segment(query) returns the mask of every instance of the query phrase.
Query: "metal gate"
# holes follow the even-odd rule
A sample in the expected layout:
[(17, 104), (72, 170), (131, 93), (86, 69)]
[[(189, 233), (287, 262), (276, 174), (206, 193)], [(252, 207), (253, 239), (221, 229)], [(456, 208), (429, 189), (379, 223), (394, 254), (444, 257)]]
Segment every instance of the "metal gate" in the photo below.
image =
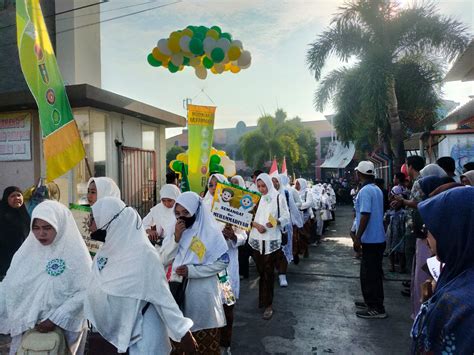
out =
[(143, 218), (156, 203), (157, 192), (156, 189), (156, 151), (122, 146), (120, 149), (121, 156), (120, 157), (121, 165), (120, 169), (121, 175), (120, 179), (121, 183), (122, 198), (126, 204), (136, 209)]

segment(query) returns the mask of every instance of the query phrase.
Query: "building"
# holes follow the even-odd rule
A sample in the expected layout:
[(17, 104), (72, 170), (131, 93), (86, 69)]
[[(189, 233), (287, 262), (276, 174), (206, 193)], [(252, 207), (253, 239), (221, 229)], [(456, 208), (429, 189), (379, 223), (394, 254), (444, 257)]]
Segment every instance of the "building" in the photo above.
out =
[[(55, 181), (60, 189), (61, 201), (66, 204), (84, 201), (88, 179), (92, 176), (108, 176), (114, 179), (121, 189), (123, 200), (144, 215), (156, 201), (156, 190), (165, 181), (166, 163), (166, 151), (165, 128), (185, 127), (186, 118), (101, 88), (101, 70), (100, 25), (95, 23), (100, 21), (100, 6), (92, 6), (76, 11), (69, 10), (98, 2), (86, 0), (41, 1), (49, 33), (65, 83), (74, 116), (79, 128), (87, 154), (89, 165), (84, 160), (68, 173)], [(20, 68), (16, 40), (15, 12), (14, 1), (2, 0), (0, 4), (0, 84), (0, 190), (10, 185), (16, 185), (23, 189), (30, 187), (45, 175), (40, 125), (36, 104), (28, 89)]]
[[(214, 137), (213, 144), (215, 148), (224, 150), (231, 159), (235, 160), (238, 173), (250, 175), (250, 170), (239, 155), (238, 150), (238, 145), (240, 137), (244, 134), (255, 129), (257, 126), (247, 126), (243, 121), (239, 121), (235, 127), (229, 128), (218, 128), (214, 129)], [(317, 142), (316, 151), (316, 160), (314, 163), (315, 174), (312, 178), (323, 179), (330, 175), (335, 169), (321, 169), (321, 165), (323, 164), (331, 142), (335, 140), (335, 132), (331, 123), (327, 120), (316, 120), (314, 121), (303, 121), (302, 124), (313, 132)], [(168, 150), (173, 146), (178, 146), (188, 149), (188, 132), (185, 128), (181, 134), (168, 138), (166, 145)]]

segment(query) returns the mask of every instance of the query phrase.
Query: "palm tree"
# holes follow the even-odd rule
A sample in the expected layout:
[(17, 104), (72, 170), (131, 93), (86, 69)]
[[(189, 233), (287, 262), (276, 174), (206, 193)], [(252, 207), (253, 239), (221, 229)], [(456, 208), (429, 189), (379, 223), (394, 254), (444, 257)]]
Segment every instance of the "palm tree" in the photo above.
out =
[(396, 89), (397, 85), (396, 78), (397, 64), (405, 58), (419, 56), (425, 58), (435, 55), (442, 56), (447, 60), (451, 60), (465, 49), (469, 40), (466, 28), (463, 24), (448, 17), (440, 15), (432, 3), (415, 4), (411, 7), (402, 9), (392, 0), (358, 0), (349, 2), (340, 7), (328, 28), (311, 44), (307, 54), (307, 64), (317, 80), (321, 79), (321, 71), (328, 57), (333, 54), (341, 60), (346, 62), (355, 57), (358, 61), (357, 70), (350, 72), (348, 68), (338, 69), (330, 73), (323, 79), (322, 84), (331, 89), (326, 95), (316, 95), (314, 104), (321, 109), (328, 100), (348, 72), (362, 80), (359, 92), (353, 92), (356, 106), (362, 106), (364, 115), (372, 121), (368, 125), (376, 128), (383, 139), (388, 139), (387, 150), (396, 160), (396, 165), (400, 166), (405, 156), (403, 143), (404, 135), (400, 118), (399, 105)]

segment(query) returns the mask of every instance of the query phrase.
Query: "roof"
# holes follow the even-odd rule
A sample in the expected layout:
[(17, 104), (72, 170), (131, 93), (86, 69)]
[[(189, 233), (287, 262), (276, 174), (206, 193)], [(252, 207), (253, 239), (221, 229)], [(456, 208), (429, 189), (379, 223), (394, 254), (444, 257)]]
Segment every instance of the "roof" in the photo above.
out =
[(474, 117), (474, 99), (472, 99), (464, 105), (455, 110), (449, 114), (443, 119), (435, 123), (434, 127), (438, 127), (450, 124), (457, 124), (462, 123), (465, 121), (472, 120)]
[[(103, 89), (87, 84), (65, 86), (70, 103), (73, 108), (86, 107), (92, 107), (108, 111), (115, 112), (135, 117), (148, 122), (157, 124), (161, 124), (167, 127), (184, 127), (186, 124), (186, 118), (181, 116), (135, 100)], [(30, 91), (25, 89), (25, 91), (15, 92), (0, 93), (0, 112), (33, 109), (37, 109), (36, 103)]]
[(465, 51), (458, 57), (452, 67), (445, 76), (444, 80), (445, 82), (462, 80), (460, 81), (470, 81), (474, 80), (474, 40), (472, 40)]

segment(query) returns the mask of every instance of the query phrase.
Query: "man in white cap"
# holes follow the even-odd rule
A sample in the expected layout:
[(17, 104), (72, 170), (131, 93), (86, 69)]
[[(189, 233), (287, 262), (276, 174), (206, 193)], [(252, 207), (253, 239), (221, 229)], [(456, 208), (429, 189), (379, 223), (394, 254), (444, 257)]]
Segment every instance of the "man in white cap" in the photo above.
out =
[(355, 169), (358, 178), (362, 186), (355, 200), (356, 218), (356, 236), (354, 242), (354, 249), (358, 251), (362, 250), (362, 257), (360, 269), (360, 276), (361, 288), (364, 299), (364, 302), (355, 302), (355, 306), (362, 310), (355, 312), (359, 318), (376, 319), (387, 318), (384, 306), (383, 273), (382, 265), (385, 246), (385, 233), (383, 223), (383, 195), (381, 190), (374, 184), (375, 174), (375, 168), (373, 163), (369, 161), (361, 161)]

